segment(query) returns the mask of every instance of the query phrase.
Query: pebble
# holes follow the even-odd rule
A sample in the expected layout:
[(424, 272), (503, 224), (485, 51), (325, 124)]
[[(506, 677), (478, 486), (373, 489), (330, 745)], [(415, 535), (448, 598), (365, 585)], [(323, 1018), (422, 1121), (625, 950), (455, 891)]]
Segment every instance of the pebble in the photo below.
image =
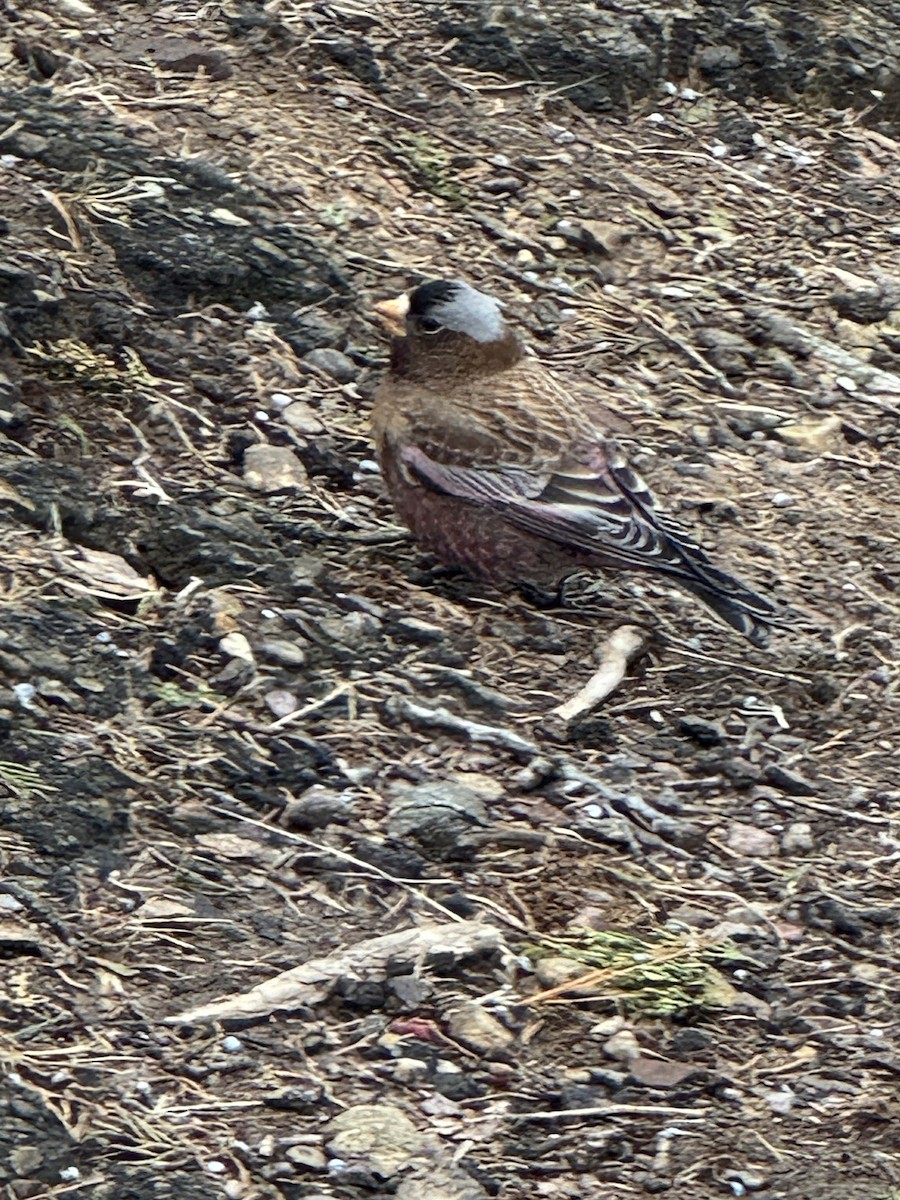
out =
[(301, 666), (305, 664), (307, 655), (304, 647), (296, 642), (285, 639), (266, 639), (259, 648), (262, 657), (286, 666)]
[(41, 1167), (44, 1160), (44, 1156), (41, 1150), (35, 1145), (24, 1145), (12, 1150), (9, 1157), (9, 1163), (15, 1173), (20, 1176), (28, 1176)]
[(240, 1039), (232, 1035), (224, 1037), (222, 1044), (222, 1049), (227, 1053), (236, 1053), (243, 1049), (243, 1044)]
[(607, 1040), (603, 1045), (603, 1050), (606, 1055), (615, 1060), (626, 1063), (641, 1056), (640, 1046), (634, 1033), (629, 1029), (622, 1029)]
[(810, 782), (798, 774), (776, 764), (771, 764), (763, 771), (763, 778), (765, 782), (789, 795), (800, 796), (816, 796), (817, 788)]
[(328, 1160), (323, 1150), (315, 1146), (308, 1146), (299, 1145), (289, 1148), (285, 1153), (285, 1158), (295, 1165), (304, 1167), (310, 1170), (323, 1171), (327, 1170)]
[(421, 1059), (403, 1056), (395, 1060), (393, 1068), (393, 1076), (399, 1083), (410, 1083), (420, 1078), (428, 1072), (428, 1064)]
[(782, 850), (786, 854), (811, 852), (815, 846), (810, 823), (803, 821), (790, 823), (782, 836), (781, 843)]
[(765, 1099), (768, 1104), (771, 1111), (777, 1115), (787, 1115), (793, 1107), (796, 1100), (796, 1094), (789, 1088), (786, 1087), (766, 1094)]
[(304, 434), (313, 434), (323, 432), (324, 424), (316, 412), (305, 401), (293, 401), (284, 408), (282, 415), (286, 424), (297, 432)]
[(779, 491), (773, 494), (771, 501), (774, 506), (778, 508), (786, 508), (796, 504), (796, 498), (788, 493)]
[(616, 1034), (625, 1028), (625, 1019), (620, 1015), (614, 1015), (599, 1022), (591, 1027), (590, 1031), (593, 1036), (609, 1038)]
[(513, 194), (519, 191), (522, 185), (520, 180), (514, 176), (502, 176), (495, 178), (486, 180), (481, 182), (480, 186), (481, 190), (491, 195)]
[(276, 718), (280, 719), (299, 709), (299, 700), (295, 694), (285, 689), (273, 689), (264, 695), (263, 699), (267, 706)]
[(287, 489), (305, 489), (307, 484), (307, 472), (291, 448), (260, 444), (248, 447), (244, 455), (244, 480), (252, 489), (265, 493), (271, 493)]
[(235, 658), (253, 664), (255, 660), (252, 649), (246, 636), (237, 631), (233, 631), (221, 639), (219, 643), (219, 649), (227, 658)]
[(354, 362), (342, 352), (332, 348), (325, 347), (311, 350), (304, 357), (304, 361), (326, 374), (340, 383), (348, 383), (353, 381), (359, 376), (360, 370)]
[(308, 832), (317, 829), (323, 828), (334, 822), (345, 823), (353, 813), (353, 802), (341, 793), (320, 785), (313, 785), (300, 796), (291, 798), (283, 810), (282, 821), (287, 828)]
[[(401, 1109), (393, 1105), (381, 1103), (369, 1105), (356, 1105), (337, 1115), (326, 1127), (329, 1150), (332, 1156), (327, 1165), (327, 1170), (346, 1169), (350, 1162), (376, 1172), (386, 1180), (393, 1177), (406, 1167), (412, 1157), (422, 1152), (425, 1142), (424, 1136)], [(336, 1169), (337, 1161), (343, 1165)]]
[(440, 626), (412, 617), (404, 617), (397, 621), (396, 626), (397, 632), (409, 640), (424, 644), (443, 641), (446, 633)]
[(778, 839), (772, 834), (755, 826), (739, 822), (735, 822), (728, 831), (727, 844), (730, 848), (740, 854), (750, 857), (770, 857), (776, 855), (779, 849)]
[(448, 1030), (453, 1038), (469, 1048), (486, 1057), (507, 1049), (515, 1040), (514, 1034), (481, 1005), (473, 1001), (466, 1001), (451, 1012), (448, 1017)]

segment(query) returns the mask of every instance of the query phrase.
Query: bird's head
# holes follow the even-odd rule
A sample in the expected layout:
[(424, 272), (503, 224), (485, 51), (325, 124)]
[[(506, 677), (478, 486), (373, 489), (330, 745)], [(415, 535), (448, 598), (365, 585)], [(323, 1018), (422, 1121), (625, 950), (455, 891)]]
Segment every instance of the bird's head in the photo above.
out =
[(498, 301), (478, 291), (465, 282), (456, 280), (431, 280), (394, 299), (376, 305), (375, 310), (394, 335), (416, 338), (437, 338), (446, 333), (461, 335), (477, 343), (484, 344), (501, 341), (506, 335), (506, 328)]

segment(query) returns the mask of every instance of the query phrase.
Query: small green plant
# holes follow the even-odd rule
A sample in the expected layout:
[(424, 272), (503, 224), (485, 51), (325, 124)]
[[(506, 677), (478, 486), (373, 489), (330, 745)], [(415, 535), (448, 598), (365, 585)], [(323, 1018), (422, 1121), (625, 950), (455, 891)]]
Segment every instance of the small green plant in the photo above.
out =
[(411, 133), (398, 138), (398, 158), (411, 169), (414, 184), (430, 194), (444, 199), (454, 207), (463, 207), (465, 200), (464, 190), (456, 178), (450, 162), (451, 156), (446, 149), (423, 134)]
[(694, 933), (663, 932), (645, 937), (613, 931), (583, 930), (566, 937), (548, 937), (524, 950), (534, 960), (554, 956), (567, 957), (585, 965), (584, 975), (532, 998), (537, 1002), (573, 996), (615, 1000), (625, 1009), (650, 1015), (671, 1016), (700, 1008), (727, 1008), (736, 991), (715, 965), (743, 958), (727, 938), (715, 943)]

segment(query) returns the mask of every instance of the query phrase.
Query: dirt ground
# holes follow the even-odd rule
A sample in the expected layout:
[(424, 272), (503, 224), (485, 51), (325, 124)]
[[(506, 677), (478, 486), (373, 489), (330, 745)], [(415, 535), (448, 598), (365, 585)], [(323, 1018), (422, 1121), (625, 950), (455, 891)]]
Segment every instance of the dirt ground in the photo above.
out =
[[(37, 0), (1, 9), (0, 194), (0, 545), (0, 1180), (14, 1200), (257, 1197), (435, 1200), (757, 1196), (769, 1200), (889, 1200), (900, 1195), (898, 996), (898, 414), (900, 410), (900, 82), (890, 5), (578, 5), (139, 2)], [(629, 423), (623, 441), (658, 493), (722, 562), (795, 608), (800, 620), (763, 650), (748, 646), (680, 593), (645, 578), (574, 579), (562, 607), (491, 589), (431, 563), (397, 526), (372, 459), (366, 413), (387, 353), (371, 304), (433, 275), (464, 277), (498, 295), (558, 376), (606, 397)], [(597, 712), (565, 725), (550, 711), (590, 678), (601, 642), (623, 622), (646, 630), (646, 652)], [(561, 955), (597, 971), (589, 985), (531, 998), (569, 979)]]

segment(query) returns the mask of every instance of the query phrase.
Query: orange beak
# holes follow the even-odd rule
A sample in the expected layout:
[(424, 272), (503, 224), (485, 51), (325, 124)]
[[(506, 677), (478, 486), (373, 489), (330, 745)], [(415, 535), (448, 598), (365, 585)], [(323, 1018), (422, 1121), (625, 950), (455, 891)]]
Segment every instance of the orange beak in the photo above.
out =
[(393, 299), (380, 302), (374, 306), (374, 311), (381, 322), (392, 335), (402, 337), (406, 334), (405, 319), (409, 309), (409, 298), (406, 292)]

